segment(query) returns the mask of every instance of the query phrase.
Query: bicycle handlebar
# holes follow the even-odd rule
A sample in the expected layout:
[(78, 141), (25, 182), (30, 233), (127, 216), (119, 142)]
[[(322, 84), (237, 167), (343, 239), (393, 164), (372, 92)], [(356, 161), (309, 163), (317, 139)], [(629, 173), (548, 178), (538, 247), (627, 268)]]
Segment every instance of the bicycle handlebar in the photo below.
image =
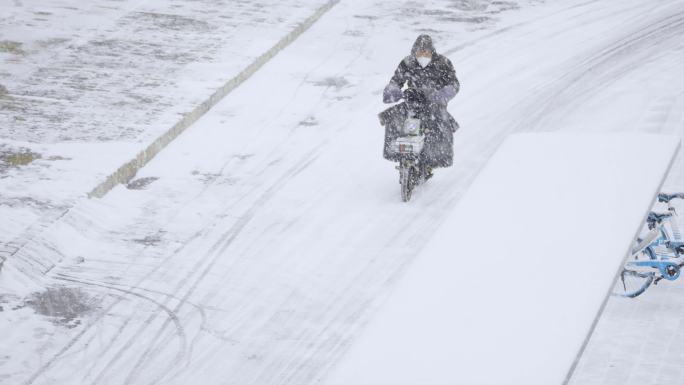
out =
[(664, 219), (672, 217), (673, 215), (671, 212), (663, 213), (650, 212), (648, 216), (647, 221), (649, 223), (659, 223), (663, 221)]
[(669, 194), (665, 193), (662, 193), (658, 194), (658, 201), (664, 203), (669, 203), (671, 200), (676, 199), (684, 199), (684, 193), (677, 193)]

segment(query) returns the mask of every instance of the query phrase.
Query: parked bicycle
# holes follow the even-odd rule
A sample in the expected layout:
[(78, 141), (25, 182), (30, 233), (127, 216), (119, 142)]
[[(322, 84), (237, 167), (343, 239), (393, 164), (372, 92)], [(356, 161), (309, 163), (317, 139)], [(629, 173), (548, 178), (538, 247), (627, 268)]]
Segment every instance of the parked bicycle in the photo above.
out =
[(623, 269), (613, 290), (613, 294), (619, 296), (633, 298), (645, 292), (652, 284), (656, 285), (662, 280), (673, 281), (679, 278), (681, 274), (681, 269), (684, 264), (684, 241), (677, 219), (677, 212), (671, 201), (678, 199), (684, 199), (684, 193), (667, 194), (662, 192), (658, 197), (658, 202), (667, 204), (667, 212), (650, 212), (646, 222), (649, 231), (643, 236), (637, 239), (631, 254)]

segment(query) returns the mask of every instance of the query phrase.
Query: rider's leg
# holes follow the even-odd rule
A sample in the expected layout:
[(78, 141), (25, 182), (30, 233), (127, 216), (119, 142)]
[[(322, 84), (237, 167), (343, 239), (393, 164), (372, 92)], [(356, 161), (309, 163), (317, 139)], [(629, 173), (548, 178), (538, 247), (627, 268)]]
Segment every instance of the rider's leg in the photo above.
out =
[(430, 166), (430, 162), (427, 155), (425, 151), (421, 154), (419, 161), (419, 166), (420, 176), (423, 181), (427, 181), (429, 179), (433, 176), (432, 170), (433, 170), (432, 166)]

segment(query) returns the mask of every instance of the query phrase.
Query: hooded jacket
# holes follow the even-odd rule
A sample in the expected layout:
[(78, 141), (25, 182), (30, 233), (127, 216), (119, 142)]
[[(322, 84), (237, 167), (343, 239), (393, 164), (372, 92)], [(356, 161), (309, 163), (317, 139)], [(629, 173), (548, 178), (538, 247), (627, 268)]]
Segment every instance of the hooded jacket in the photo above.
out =
[[(398, 101), (401, 97), (401, 89), (405, 86), (423, 91), (430, 100), (445, 105), (458, 93), (460, 86), (453, 65), (449, 59), (437, 53), (429, 35), (420, 35), (412, 47), (411, 54), (400, 62), (383, 94), (384, 103), (392, 103)], [(419, 63), (415, 56), (418, 51), (431, 51), (432, 59), (424, 69)]]

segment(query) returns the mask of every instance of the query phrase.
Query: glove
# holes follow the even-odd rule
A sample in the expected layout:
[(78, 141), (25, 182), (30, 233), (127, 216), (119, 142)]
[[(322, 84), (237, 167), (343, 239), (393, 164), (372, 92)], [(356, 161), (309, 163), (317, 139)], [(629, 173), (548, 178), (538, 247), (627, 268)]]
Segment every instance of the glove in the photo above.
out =
[(393, 83), (389, 83), (385, 88), (383, 92), (383, 103), (394, 103), (398, 101), (403, 97), (402, 92), (399, 86)]
[(456, 91), (455, 86), (449, 85), (437, 90), (429, 89), (425, 89), (424, 93), (425, 93), (430, 103), (437, 104), (445, 105), (456, 95)]

